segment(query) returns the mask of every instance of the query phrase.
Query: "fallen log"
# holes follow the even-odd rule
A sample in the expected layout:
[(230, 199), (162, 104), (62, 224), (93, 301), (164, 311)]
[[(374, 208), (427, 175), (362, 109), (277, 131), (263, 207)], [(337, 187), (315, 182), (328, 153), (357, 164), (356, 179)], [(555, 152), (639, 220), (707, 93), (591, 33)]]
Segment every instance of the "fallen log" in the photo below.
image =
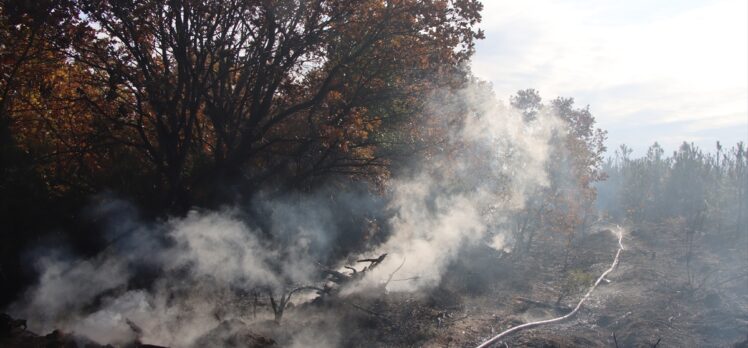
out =
[(388, 253), (385, 253), (376, 258), (361, 259), (356, 261), (358, 263), (364, 263), (368, 261), (369, 265), (358, 271), (355, 267), (347, 265), (343, 267), (352, 271), (352, 274), (345, 274), (341, 272), (325, 266), (318, 262), (317, 263), (318, 267), (320, 268), (322, 273), (328, 275), (330, 279), (329, 280), (339, 285), (342, 285), (352, 280), (362, 278), (368, 270), (370, 271), (380, 264), (384, 260)]

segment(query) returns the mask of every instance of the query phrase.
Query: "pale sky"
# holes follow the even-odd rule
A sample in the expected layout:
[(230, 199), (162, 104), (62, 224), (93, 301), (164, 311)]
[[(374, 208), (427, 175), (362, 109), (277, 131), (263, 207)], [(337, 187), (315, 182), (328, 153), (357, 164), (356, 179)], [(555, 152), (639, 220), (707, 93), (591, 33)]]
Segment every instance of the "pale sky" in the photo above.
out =
[(609, 151), (623, 142), (632, 147), (639, 156), (656, 140), (668, 151), (674, 150), (683, 140), (692, 141), (711, 152), (717, 139), (728, 145), (748, 140), (748, 1), (744, 0), (500, 0), (484, 0), (483, 27), (487, 38), (479, 42), (472, 66), (473, 72), (480, 78), (491, 81), (498, 97), (505, 101), (519, 89), (536, 88), (546, 101), (558, 96), (573, 97), (579, 106), (589, 105), (600, 126), (609, 131)]

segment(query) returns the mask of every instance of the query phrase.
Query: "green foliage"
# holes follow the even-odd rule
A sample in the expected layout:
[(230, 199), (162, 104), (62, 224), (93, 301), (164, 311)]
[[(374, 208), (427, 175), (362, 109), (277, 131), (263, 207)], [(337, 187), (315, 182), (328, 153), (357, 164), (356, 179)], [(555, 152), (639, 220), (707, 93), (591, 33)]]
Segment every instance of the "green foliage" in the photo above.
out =
[(562, 283), (559, 296), (557, 300), (557, 304), (567, 297), (576, 295), (582, 293), (586, 290), (593, 284), (595, 279), (593, 275), (590, 273), (580, 269), (572, 269), (567, 272)]
[(633, 221), (646, 221), (655, 222), (670, 219), (683, 219), (687, 229), (698, 231), (713, 230), (717, 232), (745, 233), (748, 204), (746, 204), (746, 187), (748, 187), (748, 156), (744, 143), (740, 142), (731, 148), (725, 149), (718, 143), (715, 151), (707, 154), (693, 144), (684, 143), (670, 156), (664, 156), (664, 152), (660, 145), (656, 143), (650, 147), (645, 157), (634, 159), (630, 157), (631, 151), (625, 146), (621, 146), (605, 164), (604, 168), (609, 180), (599, 185), (601, 196), (599, 206), (615, 218)]

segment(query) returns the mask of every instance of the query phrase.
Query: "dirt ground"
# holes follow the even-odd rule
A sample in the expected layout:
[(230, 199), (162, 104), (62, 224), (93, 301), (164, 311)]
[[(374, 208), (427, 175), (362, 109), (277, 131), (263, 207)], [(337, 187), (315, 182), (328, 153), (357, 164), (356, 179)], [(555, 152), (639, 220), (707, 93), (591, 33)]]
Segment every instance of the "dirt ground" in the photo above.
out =
[[(629, 231), (622, 239), (625, 247), (618, 266), (595, 291), (575, 317), (564, 322), (521, 331), (509, 337), (499, 346), (520, 347), (617, 347), (722, 347), (731, 347), (746, 340), (748, 335), (748, 261), (743, 248), (713, 242), (711, 246), (705, 238), (696, 240), (691, 265), (692, 281), (689, 282), (685, 259), (687, 249), (684, 236), (665, 225), (646, 225)], [(542, 241), (535, 246), (533, 254), (522, 258), (499, 254), (489, 249), (482, 255), (455, 265), (439, 289), (425, 295), (388, 294), (385, 299), (366, 303), (371, 313), (362, 310), (345, 312), (346, 320), (369, 320), (368, 324), (354, 326), (347, 337), (358, 337), (352, 341), (343, 341), (345, 346), (391, 347), (396, 346), (451, 347), (472, 347), (506, 329), (526, 322), (552, 318), (568, 313), (583, 294), (583, 288), (569, 295), (556, 305), (559, 293), (565, 284), (561, 250), (553, 247), (556, 241)], [(594, 280), (611, 264), (617, 245), (615, 236), (609, 232), (601, 231), (578, 238), (568, 269), (587, 274)]]
[[(730, 347), (748, 337), (748, 257), (740, 246), (708, 245), (705, 238), (696, 241), (691, 265), (692, 281), (688, 282), (688, 272), (685, 264), (686, 246), (685, 237), (663, 225), (648, 225), (632, 230), (624, 236), (624, 249), (618, 266), (595, 291), (575, 317), (566, 321), (520, 332), (506, 339), (506, 346), (539, 347), (649, 347), (656, 345), (660, 347)], [(496, 264), (512, 269), (493, 285), (490, 293), (464, 299), (460, 309), (450, 312), (450, 317), (439, 334), (424, 341), (423, 347), (461, 347), (474, 346), (508, 328), (525, 322), (547, 319), (568, 313), (581, 296), (580, 292), (569, 296), (555, 306), (559, 291), (563, 286), (562, 265), (555, 261), (563, 258), (560, 253), (549, 252), (552, 242), (536, 247), (534, 254), (523, 261), (511, 258), (495, 260)], [(616, 246), (616, 237), (606, 231), (583, 236), (576, 244), (574, 257), (568, 269), (585, 270), (595, 278), (610, 266)]]
[[(577, 238), (565, 270), (563, 249), (559, 240), (538, 240), (529, 254), (522, 256), (498, 252), (488, 247), (480, 247), (451, 266), (440, 286), (427, 293), (381, 293), (324, 301), (314, 301), (287, 309), (281, 326), (274, 324), (269, 308), (260, 308), (259, 313), (225, 322), (200, 341), (207, 346), (264, 347), (307, 347), (312, 345), (325, 347), (473, 347), (504, 330), (523, 323), (555, 317), (568, 313), (593, 281), (610, 265), (617, 247), (617, 237), (609, 231), (600, 230)], [(693, 256), (686, 267), (687, 245), (683, 233), (666, 224), (636, 226), (624, 235), (620, 264), (594, 292), (576, 316), (566, 321), (518, 332), (500, 343), (501, 347), (748, 347), (748, 260), (744, 247), (700, 236), (695, 237)], [(0, 338), (0, 347), (21, 346), (71, 347), (72, 339), (58, 333), (43, 337), (14, 328), (17, 335), (11, 338)], [(563, 288), (569, 293), (558, 301)]]

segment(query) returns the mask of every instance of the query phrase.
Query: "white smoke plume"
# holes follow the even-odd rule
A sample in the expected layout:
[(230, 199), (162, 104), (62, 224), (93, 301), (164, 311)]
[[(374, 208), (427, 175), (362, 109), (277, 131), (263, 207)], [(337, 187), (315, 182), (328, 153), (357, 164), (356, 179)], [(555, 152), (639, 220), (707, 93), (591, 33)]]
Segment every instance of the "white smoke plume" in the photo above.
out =
[[(453, 95), (451, 100), (442, 96), (432, 105), (435, 110), (445, 107), (445, 103), (463, 103), (468, 113), (464, 120), (464, 125), (450, 134), (450, 143), (458, 147), (457, 153), (432, 158), (423, 163), (423, 168), (418, 175), (394, 180), (390, 208), (398, 213), (390, 220), (392, 236), (371, 254), (388, 253), (386, 261), (367, 276), (363, 283), (348, 291), (370, 287), (372, 282), (382, 282), (397, 270), (399, 276), (413, 278), (410, 282), (393, 282), (388, 284), (388, 289), (394, 291), (410, 291), (437, 286), (446, 268), (457, 256), (462, 246), (472, 243), (484, 242), (496, 249), (508, 249), (511, 236), (504, 232), (502, 226), (512, 214), (522, 209), (529, 195), (538, 188), (549, 184), (546, 169), (551, 138), (566, 131), (565, 124), (561, 119), (547, 111), (540, 112), (533, 121), (526, 121), (521, 113), (500, 103), (484, 85), (475, 84)], [(403, 260), (407, 260), (402, 268), (398, 269)]]
[[(185, 218), (170, 220), (157, 225), (141, 223), (125, 204), (108, 201), (104, 214), (108, 216), (111, 246), (94, 258), (82, 261), (56, 253), (46, 253), (36, 264), (41, 274), (38, 284), (8, 310), (12, 315), (29, 319), (30, 329), (39, 333), (57, 329), (82, 335), (100, 343), (123, 344), (138, 339), (146, 343), (178, 347), (210, 345), (212, 337), (229, 335), (256, 320), (250, 313), (251, 291), (284, 291), (291, 287), (318, 283), (318, 260), (329, 260), (331, 250), (347, 233), (336, 228), (333, 221), (338, 213), (311, 195), (302, 199), (255, 199), (255, 205), (265, 206), (264, 226), (260, 227), (234, 208), (215, 212), (192, 212)], [(500, 103), (483, 85), (475, 84), (461, 91), (438, 94), (431, 104), (435, 115), (444, 109), (463, 110), (466, 114), (461, 124), (446, 127), (449, 150), (418, 163), (416, 173), (393, 179), (386, 193), (386, 205), (381, 208), (367, 199), (339, 194), (356, 209), (384, 209), (394, 213), (385, 226), (390, 235), (382, 244), (369, 247), (368, 255), (390, 254), (382, 264), (342, 293), (351, 293), (381, 283), (405, 261), (398, 275), (415, 277), (412, 281), (392, 282), (387, 286), (389, 291), (412, 291), (437, 286), (447, 267), (467, 244), (486, 243), (497, 249), (510, 248), (511, 236), (501, 231), (508, 217), (522, 208), (529, 194), (549, 182), (545, 168), (552, 136), (565, 130), (563, 121), (549, 113), (541, 113), (532, 121), (524, 120), (522, 114)], [(331, 331), (322, 337), (307, 330), (289, 338), (287, 344), (293, 346), (335, 346), (340, 334)], [(153, 277), (144, 285), (137, 282)]]
[[(281, 290), (285, 285), (293, 283), (310, 283), (314, 265), (305, 258), (310, 236), (302, 230), (289, 245), (281, 249), (262, 241), (259, 232), (251, 229), (238, 217), (237, 212), (229, 211), (203, 213), (192, 212), (185, 218), (172, 220), (154, 228), (140, 227), (93, 259), (77, 262), (60, 259), (42, 258), (37, 266), (43, 271), (37, 286), (29, 291), (25, 299), (11, 306), (10, 312), (19, 317), (31, 318), (30, 329), (37, 332), (47, 332), (58, 329), (87, 337), (99, 343), (124, 343), (139, 339), (147, 343), (178, 347), (190, 346), (226, 320), (245, 319), (250, 315), (249, 306), (250, 296), (238, 296), (236, 290), (263, 289)], [(129, 289), (136, 275), (148, 274), (149, 267), (160, 277), (147, 289)], [(157, 236), (164, 233), (168, 240), (160, 240)]]

